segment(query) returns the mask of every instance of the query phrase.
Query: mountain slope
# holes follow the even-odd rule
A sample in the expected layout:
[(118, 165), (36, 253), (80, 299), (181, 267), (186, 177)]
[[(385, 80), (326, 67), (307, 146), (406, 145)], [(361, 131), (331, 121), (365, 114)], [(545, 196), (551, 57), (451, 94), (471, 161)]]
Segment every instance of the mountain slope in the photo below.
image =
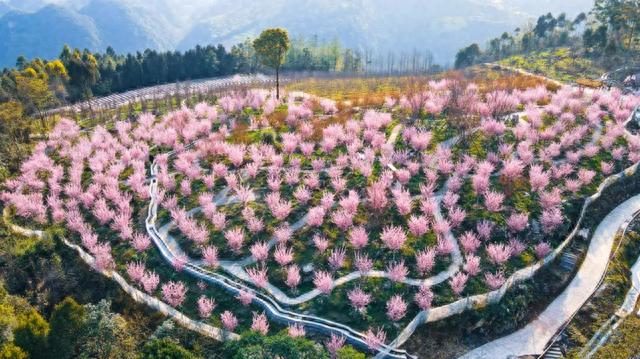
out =
[[(339, 39), (344, 45), (354, 48), (366, 48), (381, 52), (391, 51), (395, 52), (430, 49), (440, 62), (450, 61), (457, 49), (469, 42), (484, 41), (497, 33), (510, 30), (527, 19), (524, 15), (513, 15), (511, 10), (489, 4), (467, 0), (434, 0), (427, 2), (420, 0), (406, 0), (391, 2), (384, 0), (354, 0), (347, 2), (332, 0), (283, 0), (271, 1), (268, 6), (247, 0), (240, 0), (231, 4), (219, 1), (202, 13), (215, 15), (205, 18), (188, 33), (177, 47), (183, 49), (207, 42), (236, 43), (259, 33), (262, 28), (277, 26), (286, 27), (292, 34), (306, 36), (316, 35), (325, 40)], [(249, 14), (261, 14), (257, 18)], [(302, 9), (305, 11), (292, 11), (292, 9)], [(456, 9), (465, 9), (459, 13)]]
[(48, 58), (56, 57), (65, 43), (74, 47), (95, 49), (101, 47), (100, 37), (92, 19), (66, 8), (54, 5), (48, 5), (34, 13), (28, 14), (16, 11), (11, 11), (0, 18), (0, 41), (3, 45), (0, 49), (0, 66), (13, 65), (18, 56), (23, 55), (29, 58), (38, 56)]
[[(119, 52), (134, 52), (150, 48), (162, 50), (177, 49), (183, 50), (199, 45), (223, 43), (228, 46), (257, 35), (264, 28), (277, 26), (287, 28), (293, 37), (317, 35), (318, 39), (330, 41), (336, 39), (349, 48), (372, 50), (381, 56), (390, 51), (395, 53), (430, 50), (434, 53), (436, 63), (452, 63), (456, 50), (473, 42), (482, 44), (490, 38), (524, 25), (543, 13), (567, 11), (571, 17), (590, 8), (593, 0), (540, 0), (536, 2), (525, 0), (251, 0), (0, 0), (0, 16), (3, 8), (22, 9), (36, 13), (10, 12), (0, 20), (0, 43), (6, 44), (0, 52), (0, 66), (13, 64), (18, 54), (49, 57), (65, 44), (103, 51), (109, 44)], [(73, 10), (63, 10), (59, 7), (46, 6), (47, 3), (63, 4)], [(53, 8), (57, 13), (46, 16)]]
[(92, 19), (96, 25), (103, 46), (111, 46), (119, 53), (140, 51), (147, 48), (163, 50), (171, 49), (176, 40), (175, 36), (171, 36), (172, 31), (167, 21), (159, 21), (163, 18), (157, 14), (130, 6), (123, 2), (112, 0), (94, 0), (80, 10), (80, 13)]

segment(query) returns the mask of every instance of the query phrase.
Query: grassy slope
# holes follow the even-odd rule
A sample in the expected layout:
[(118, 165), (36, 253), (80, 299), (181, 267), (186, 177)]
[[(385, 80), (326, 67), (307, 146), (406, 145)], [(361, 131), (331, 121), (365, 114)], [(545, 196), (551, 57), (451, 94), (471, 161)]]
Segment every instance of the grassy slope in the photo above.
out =
[(557, 80), (565, 82), (575, 82), (580, 79), (589, 79), (594, 80), (599, 78), (606, 70), (592, 60), (575, 54), (568, 48), (559, 48), (546, 51), (536, 52), (520, 55), (516, 55), (497, 61), (502, 65), (516, 67), (535, 73), (544, 75)]

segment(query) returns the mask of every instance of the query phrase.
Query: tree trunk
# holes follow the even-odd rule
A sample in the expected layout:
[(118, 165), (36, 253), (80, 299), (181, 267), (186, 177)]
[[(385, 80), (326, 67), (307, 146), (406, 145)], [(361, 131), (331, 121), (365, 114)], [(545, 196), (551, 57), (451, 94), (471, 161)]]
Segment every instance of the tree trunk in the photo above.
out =
[(279, 101), (279, 67), (280, 66), (276, 67), (276, 97)]
[(40, 120), (41, 128), (41, 133), (44, 135), (46, 135), (46, 128), (47, 128), (44, 114), (40, 111), (38, 111), (38, 116)]

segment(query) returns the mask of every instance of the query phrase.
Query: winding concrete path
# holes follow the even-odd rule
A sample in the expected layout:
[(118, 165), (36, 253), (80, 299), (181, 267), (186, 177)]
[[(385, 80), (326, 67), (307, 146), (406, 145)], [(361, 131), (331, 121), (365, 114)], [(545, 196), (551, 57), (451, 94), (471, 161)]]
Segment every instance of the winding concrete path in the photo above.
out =
[(567, 288), (550, 304), (540, 316), (523, 328), (512, 334), (486, 344), (462, 356), (463, 359), (482, 358), (501, 359), (524, 355), (535, 355), (543, 352), (547, 344), (570, 317), (579, 310), (599, 285), (600, 279), (607, 268), (615, 237), (619, 229), (631, 220), (640, 209), (640, 195), (636, 195), (618, 206), (605, 217), (594, 232), (587, 254), (578, 272)]
[[(214, 284), (231, 293), (236, 295), (242, 292), (249, 292), (253, 294), (253, 303), (263, 308), (271, 319), (284, 324), (297, 323), (308, 329), (317, 331), (326, 335), (335, 334), (345, 337), (348, 342), (362, 348), (367, 348), (365, 334), (357, 331), (346, 325), (323, 318), (292, 311), (282, 308), (274, 299), (239, 282), (191, 262), (187, 262), (184, 267), (184, 272), (206, 282)], [(180, 247), (173, 247), (177, 243), (168, 242), (159, 233), (156, 226), (158, 204), (156, 200), (158, 185), (156, 175), (158, 165), (154, 163), (151, 168), (151, 177), (149, 188), (151, 198), (145, 223), (147, 232), (164, 259), (171, 264), (178, 255), (182, 254)], [(405, 351), (382, 344), (380, 348), (390, 358), (404, 359), (413, 357)]]
[[(236, 86), (263, 86), (275, 83), (275, 79), (261, 74), (254, 75), (237, 75), (224, 77), (210, 78), (164, 84), (135, 89), (120, 93), (115, 93), (107, 96), (96, 98), (86, 101), (60, 107), (46, 111), (47, 115), (70, 111), (77, 112), (90, 107), (95, 110), (119, 107), (132, 103), (144, 100), (164, 99), (167, 96), (171, 96), (177, 93), (182, 95), (198, 93), (206, 93), (212, 91), (218, 91)], [(288, 79), (280, 79), (280, 83), (285, 83), (289, 81)]]
[[(451, 243), (452, 249), (451, 255), (452, 262), (447, 269), (433, 276), (419, 279), (415, 278), (406, 278), (400, 281), (404, 284), (418, 287), (423, 285), (432, 286), (442, 283), (457, 273), (462, 265), (463, 260), (459, 245), (452, 231), (450, 229), (444, 236)], [(289, 296), (279, 288), (268, 282), (264, 290), (278, 302), (290, 306), (303, 304), (323, 294), (317, 289), (313, 289), (294, 297)], [(234, 261), (224, 260), (219, 261), (220, 267), (226, 272), (247, 283), (253, 282), (244, 268), (256, 262), (252, 256), (248, 256), (242, 259)], [(371, 270), (367, 272), (354, 271), (332, 281), (334, 288), (363, 277), (376, 278), (389, 278), (388, 272), (381, 270)], [(175, 227), (174, 221), (170, 221), (157, 230), (160, 237), (171, 250), (177, 255), (186, 256), (176, 238), (168, 232)], [(230, 187), (226, 187), (217, 194), (214, 201), (217, 206), (221, 206), (237, 202), (237, 198), (230, 196)], [(443, 196), (447, 189), (447, 181), (435, 196), (436, 206), (434, 213), (435, 219), (439, 221), (444, 219), (441, 209), (441, 203)], [(394, 144), (403, 126), (399, 124), (393, 128), (388, 137), (387, 144)], [(307, 217), (305, 215), (290, 226), (293, 233), (306, 225)], [(458, 138), (455, 137), (445, 142), (444, 146), (449, 148), (456, 144)], [(205, 266), (203, 260), (188, 259), (189, 263), (199, 266)], [(268, 241), (268, 248), (271, 249), (277, 242), (275, 236)], [(189, 211), (190, 214), (196, 213), (201, 207), (197, 207)], [(395, 171), (395, 167), (389, 165), (390, 169)], [(419, 194), (414, 199), (420, 198)]]

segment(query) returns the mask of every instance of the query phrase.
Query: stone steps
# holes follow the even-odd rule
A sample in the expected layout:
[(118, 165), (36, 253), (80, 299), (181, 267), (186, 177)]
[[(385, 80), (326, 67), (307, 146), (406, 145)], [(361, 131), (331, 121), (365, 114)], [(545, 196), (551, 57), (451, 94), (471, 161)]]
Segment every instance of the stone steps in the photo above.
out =
[(561, 358), (564, 356), (560, 347), (558, 343), (556, 343), (543, 355), (542, 359), (556, 359)]

